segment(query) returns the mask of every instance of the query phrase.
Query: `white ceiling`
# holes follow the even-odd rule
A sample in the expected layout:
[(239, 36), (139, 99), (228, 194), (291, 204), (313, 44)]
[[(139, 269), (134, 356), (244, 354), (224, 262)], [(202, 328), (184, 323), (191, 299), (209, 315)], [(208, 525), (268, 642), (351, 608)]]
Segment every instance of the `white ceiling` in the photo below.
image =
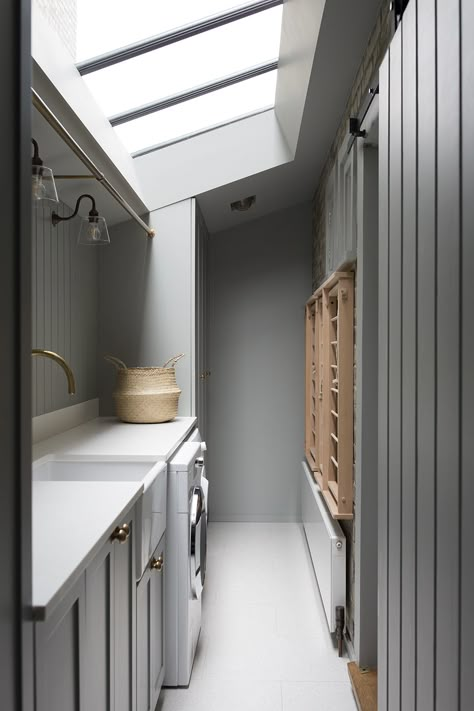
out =
[[(198, 200), (209, 231), (213, 233), (253, 220), (280, 209), (311, 200), (314, 194), (322, 169), (343, 115), (347, 100), (381, 4), (380, 0), (327, 0), (316, 50), (295, 159), (291, 162), (199, 195)], [(231, 212), (229, 203), (256, 193), (256, 204), (247, 212)]]

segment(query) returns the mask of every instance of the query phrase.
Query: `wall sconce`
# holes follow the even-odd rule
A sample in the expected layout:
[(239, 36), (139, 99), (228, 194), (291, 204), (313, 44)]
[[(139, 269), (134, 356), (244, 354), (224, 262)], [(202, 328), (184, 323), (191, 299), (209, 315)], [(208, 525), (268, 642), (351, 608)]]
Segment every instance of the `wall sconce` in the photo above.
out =
[(34, 149), (34, 153), (32, 159), (32, 197), (36, 204), (39, 201), (50, 201), (58, 204), (58, 197), (56, 187), (52, 170), (44, 165), (42, 160), (39, 156), (39, 152), (38, 143), (32, 138), (32, 142)]
[(79, 232), (77, 244), (82, 245), (89, 246), (110, 244), (110, 239), (105, 218), (100, 216), (96, 209), (95, 200), (90, 194), (83, 194), (77, 200), (74, 212), (68, 217), (61, 217), (55, 212), (52, 213), (52, 223), (55, 227), (59, 222), (71, 220), (77, 215), (80, 203), (83, 198), (89, 198), (92, 202), (92, 208), (89, 212), (88, 217), (81, 218), (81, 224)]

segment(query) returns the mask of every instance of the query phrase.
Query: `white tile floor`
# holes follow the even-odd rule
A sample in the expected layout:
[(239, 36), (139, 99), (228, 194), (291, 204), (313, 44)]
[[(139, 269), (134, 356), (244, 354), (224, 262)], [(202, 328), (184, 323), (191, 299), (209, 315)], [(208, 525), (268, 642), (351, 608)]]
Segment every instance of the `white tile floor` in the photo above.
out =
[(211, 523), (209, 527), (209, 542), (206, 586), (203, 601), (202, 630), (189, 689), (163, 689), (157, 711), (356, 711), (347, 672), (347, 658), (339, 659), (328, 629), (318, 591), (309, 565), (302, 527), (296, 524), (240, 523)]

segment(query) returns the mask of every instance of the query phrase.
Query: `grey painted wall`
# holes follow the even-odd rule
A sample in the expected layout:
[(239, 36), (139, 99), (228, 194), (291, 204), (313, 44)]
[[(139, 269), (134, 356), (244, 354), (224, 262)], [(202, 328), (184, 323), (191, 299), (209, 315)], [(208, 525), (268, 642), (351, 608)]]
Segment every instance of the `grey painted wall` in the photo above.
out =
[(195, 259), (194, 248), (195, 226), (194, 200), (189, 199), (150, 213), (149, 223), (156, 231), (156, 236), (149, 240), (144, 231), (131, 221), (115, 226), (110, 230), (111, 246), (101, 254), (100, 265), (100, 331), (99, 352), (100, 410), (102, 415), (114, 414), (112, 392), (115, 380), (115, 368), (102, 360), (102, 354), (109, 353), (120, 358), (129, 366), (160, 366), (173, 355), (184, 352), (186, 356), (177, 364), (176, 373), (177, 382), (182, 391), (179, 404), (179, 415), (191, 415), (194, 408), (194, 360)]
[(474, 342), (470, 285), (474, 263), (474, 47), (474, 6), (471, 0), (411, 0), (381, 71), (380, 118), (379, 419), (379, 711), (436, 711), (472, 709), (474, 694), (474, 674), (472, 594), (474, 585), (472, 539), (472, 520), (474, 440)]
[[(99, 291), (98, 270), (99, 251), (108, 247), (92, 248), (76, 246), (79, 218), (54, 226), (51, 222), (51, 207), (41, 205), (32, 212), (32, 347), (56, 351), (72, 366), (76, 381), (76, 396), (68, 396), (65, 374), (58, 365), (41, 357), (32, 358), (33, 378), (32, 387), (34, 416), (46, 413), (97, 397), (97, 354)], [(63, 217), (71, 214), (72, 210), (62, 202), (57, 210)]]
[(241, 227), (211, 235), (209, 253), (210, 302), (209, 323), (209, 362), (212, 375), (209, 380), (208, 423), (209, 471), (211, 484), (210, 513), (213, 520), (299, 520), (299, 493), (298, 480), (304, 448), (304, 305), (311, 292), (311, 208), (309, 204), (278, 212)]

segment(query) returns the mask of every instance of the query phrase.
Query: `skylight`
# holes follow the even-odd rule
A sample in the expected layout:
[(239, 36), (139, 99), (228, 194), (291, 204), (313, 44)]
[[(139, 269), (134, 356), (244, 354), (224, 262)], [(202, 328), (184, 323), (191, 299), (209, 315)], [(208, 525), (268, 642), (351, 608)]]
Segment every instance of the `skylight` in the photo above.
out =
[[(145, 0), (107, 2), (98, 0), (78, 0), (77, 50), (78, 68), (97, 103), (109, 119), (128, 150), (132, 153), (153, 147), (158, 147), (236, 119), (274, 106), (282, 13), (282, 0), (261, 0), (234, 7), (235, 0), (184, 0), (168, 3)], [(95, 32), (91, 32), (90, 17), (94, 17)]]

